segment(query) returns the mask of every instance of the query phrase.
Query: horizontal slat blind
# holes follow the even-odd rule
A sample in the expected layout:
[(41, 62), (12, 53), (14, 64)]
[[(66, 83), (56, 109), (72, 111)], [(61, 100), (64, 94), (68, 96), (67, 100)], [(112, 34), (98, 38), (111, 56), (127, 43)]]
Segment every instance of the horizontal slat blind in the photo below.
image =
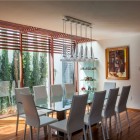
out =
[[(51, 51), (50, 43), (52, 39), (51, 38), (51, 37), (47, 35), (43, 35), (34, 33), (25, 33), (23, 34), (22, 35), (22, 43), (21, 41), (22, 47), (22, 51), (40, 52), (43, 52), (50, 53)], [(20, 50), (20, 32), (15, 30), (3, 28), (0, 27), (0, 48), (2, 49), (19, 50)], [(53, 53), (58, 53), (62, 54), (63, 52), (63, 47), (64, 45), (67, 46), (67, 53), (70, 54), (71, 50), (71, 45), (72, 47), (76, 44), (69, 39), (58, 38), (54, 38), (53, 41)]]
[(20, 33), (18, 31), (9, 29), (3, 28), (0, 27), (0, 49), (4, 49), (19, 50), (20, 48)]
[(71, 45), (74, 46), (75, 44), (73, 41), (72, 43), (70, 39), (57, 38), (59, 39), (53, 39), (53, 45), (54, 53), (63, 53), (63, 47), (64, 45), (67, 46), (67, 53), (70, 53), (71, 49)]
[(27, 51), (40, 52), (48, 52), (49, 54), (50, 50), (50, 40), (49, 42), (50, 37), (48, 36), (37, 34), (30, 33), (26, 34), (22, 34), (22, 47), (23, 51)]

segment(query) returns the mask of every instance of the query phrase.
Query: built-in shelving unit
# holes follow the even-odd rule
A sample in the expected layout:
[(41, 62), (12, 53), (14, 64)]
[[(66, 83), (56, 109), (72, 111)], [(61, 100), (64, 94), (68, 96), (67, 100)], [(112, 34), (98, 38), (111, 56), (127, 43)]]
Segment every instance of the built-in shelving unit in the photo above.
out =
[(82, 94), (86, 93), (89, 94), (89, 98), (92, 98), (93, 96), (93, 94), (96, 89), (96, 76), (95, 76), (97, 71), (96, 64), (97, 59), (94, 59), (94, 61), (82, 61), (78, 63), (79, 73), (79, 93)]

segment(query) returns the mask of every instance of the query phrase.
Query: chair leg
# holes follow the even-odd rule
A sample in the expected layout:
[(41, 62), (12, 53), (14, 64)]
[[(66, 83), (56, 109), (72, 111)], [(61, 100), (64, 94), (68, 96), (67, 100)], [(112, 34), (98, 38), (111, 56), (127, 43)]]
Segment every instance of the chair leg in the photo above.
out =
[(24, 135), (24, 140), (26, 139), (26, 132), (27, 124), (25, 123)]
[(117, 113), (119, 124), (120, 128), (120, 132), (122, 132), (122, 127), (121, 122), (120, 115), (121, 114)]
[(51, 127), (48, 126), (48, 140), (51, 140), (52, 138)]
[(64, 140), (67, 140), (67, 136), (68, 135), (64, 134)]
[(116, 130), (118, 134), (119, 130), (118, 132), (118, 126), (116, 114), (114, 115), (116, 124)]
[(32, 126), (30, 126), (30, 139), (33, 140), (32, 128)]
[(129, 119), (127, 110), (126, 109), (126, 113), (128, 124), (129, 128), (130, 126), (130, 120)]
[(111, 116), (109, 119), (109, 124), (111, 128)]
[(16, 136), (18, 132), (18, 130), (19, 119), (19, 115), (17, 115), (16, 128)]
[(107, 137), (108, 140), (109, 138), (109, 136), (107, 123), (107, 118), (105, 118), (105, 126)]
[(84, 139), (87, 140), (85, 127), (83, 129), (84, 135)]
[(92, 135), (91, 126), (89, 124), (89, 128), (90, 140), (92, 140)]
[(68, 140), (71, 140), (71, 134), (68, 134)]
[(105, 140), (105, 139), (104, 126), (103, 121), (101, 121), (102, 132), (103, 134), (103, 139)]
[(39, 140), (39, 138), (40, 128), (38, 126), (37, 131), (37, 140)]
[(51, 114), (53, 119), (53, 112)]
[(47, 126), (44, 126), (44, 134), (46, 138), (47, 136)]

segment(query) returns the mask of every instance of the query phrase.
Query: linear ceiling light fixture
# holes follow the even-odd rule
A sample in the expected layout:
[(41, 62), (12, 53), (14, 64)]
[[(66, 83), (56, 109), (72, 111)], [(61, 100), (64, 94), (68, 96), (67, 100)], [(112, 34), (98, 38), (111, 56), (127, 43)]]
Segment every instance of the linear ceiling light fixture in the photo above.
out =
[[(69, 47), (64, 43), (66, 42), (64, 38), (63, 45), (63, 59), (62, 57), (61, 61), (92, 61), (94, 60), (93, 55), (92, 41), (91, 41), (91, 45), (88, 50), (87, 41), (84, 45), (81, 41), (80, 45), (77, 45), (76, 41), (74, 44), (73, 39), (72, 37), (74, 32), (73, 31), (73, 24), (75, 24), (75, 34), (76, 32), (75, 37), (79, 32), (81, 38), (83, 37), (83, 32), (85, 32), (85, 38), (89, 38), (87, 36), (89, 30), (90, 38), (92, 40), (92, 24), (89, 22), (75, 18), (68, 16), (64, 16), (63, 21), (63, 33), (67, 34), (66, 33), (66, 28), (68, 28), (67, 23), (70, 23), (69, 29), (71, 37), (71, 47)], [(79, 31), (78, 33), (78, 28), (79, 30)], [(79, 28), (78, 27), (79, 25)]]

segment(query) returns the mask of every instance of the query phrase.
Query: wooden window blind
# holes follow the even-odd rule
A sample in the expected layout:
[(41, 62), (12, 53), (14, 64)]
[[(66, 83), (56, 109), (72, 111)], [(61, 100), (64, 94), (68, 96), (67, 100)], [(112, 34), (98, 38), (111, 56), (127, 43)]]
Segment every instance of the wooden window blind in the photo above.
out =
[(67, 53), (70, 53), (71, 49), (71, 44), (73, 46), (76, 44), (69, 39), (57, 38), (59, 39), (53, 39), (53, 52), (56, 53), (61, 53), (59, 54), (63, 53), (63, 46), (66, 45), (67, 47)]
[(39, 34), (30, 33), (26, 34), (22, 34), (22, 50), (25, 51), (40, 52), (44, 52), (49, 53), (50, 51), (50, 39), (49, 41), (50, 37), (48, 36), (43, 35)]
[(19, 50), (20, 48), (20, 33), (18, 31), (10, 29), (2, 28), (0, 26), (0, 49), (6, 49), (15, 50)]

